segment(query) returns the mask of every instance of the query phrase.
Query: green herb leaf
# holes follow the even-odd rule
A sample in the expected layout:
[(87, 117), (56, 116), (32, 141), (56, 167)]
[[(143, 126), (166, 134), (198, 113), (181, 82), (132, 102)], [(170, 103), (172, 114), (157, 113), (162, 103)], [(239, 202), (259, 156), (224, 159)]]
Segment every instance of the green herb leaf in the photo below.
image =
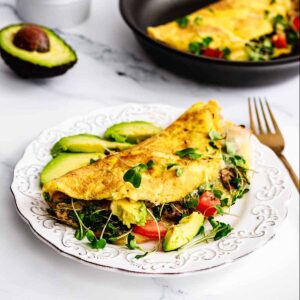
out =
[(215, 220), (214, 217), (209, 217), (208, 220), (213, 228), (213, 231), (216, 232), (215, 237), (214, 235), (214, 240), (216, 241), (228, 235), (233, 229), (230, 224), (226, 224)]
[(95, 235), (93, 231), (92, 230), (88, 230), (86, 233), (86, 235), (87, 239), (91, 242), (93, 242), (95, 238)]
[(176, 21), (179, 27), (182, 28), (186, 28), (189, 22), (189, 18), (186, 16), (184, 16), (184, 17), (176, 19)]
[(49, 202), (51, 199), (49, 192), (44, 192), (43, 194), (43, 198), (44, 196), (45, 201)]
[(184, 199), (180, 202), (183, 208), (191, 209), (195, 209), (197, 206), (199, 202), (199, 197), (197, 193), (193, 194), (194, 195), (189, 194), (183, 198)]
[(198, 25), (202, 22), (203, 18), (204, 17), (198, 16), (194, 19), (194, 23), (197, 25)]
[[(149, 169), (148, 165), (144, 164), (140, 164), (130, 169), (124, 174), (123, 179), (126, 182), (130, 182), (135, 188), (139, 188), (141, 184), (142, 179), (141, 172), (142, 172)], [(151, 166), (151, 163), (150, 164)]]
[(213, 192), (215, 197), (219, 199), (221, 199), (223, 193), (222, 192), (222, 191), (214, 189), (212, 190)]
[(136, 255), (135, 258), (138, 259), (145, 257), (148, 253), (149, 252), (145, 252), (145, 253), (140, 255)]
[(228, 206), (228, 200), (230, 199), (227, 198), (222, 199), (220, 200), (221, 204), (221, 207)]
[(150, 169), (154, 167), (155, 163), (153, 160), (149, 160), (147, 164), (148, 169)]
[(167, 166), (167, 170), (169, 170), (176, 166), (180, 166), (179, 165), (178, 163), (168, 163)]
[(130, 169), (124, 174), (123, 178), (125, 182), (130, 182), (135, 188), (139, 188), (140, 187), (142, 178), (140, 173), (135, 169)]
[(199, 234), (203, 235), (205, 232), (205, 227), (202, 225), (199, 230), (197, 234), (197, 235), (201, 235)]
[(97, 240), (99, 239), (94, 238), (94, 239), (91, 243), (91, 247), (94, 249), (104, 249), (107, 243), (105, 239), (104, 238)]
[(97, 160), (91, 159), (90, 160), (90, 164), (92, 164), (96, 162), (97, 162)]
[(176, 176), (179, 177), (183, 175), (183, 170), (179, 167), (177, 167), (176, 170)]
[(76, 229), (75, 233), (75, 237), (77, 240), (81, 240), (85, 237), (85, 233), (87, 233), (83, 230), (82, 229), (80, 225), (80, 228)]
[(290, 25), (288, 21), (284, 19), (285, 18), (281, 15), (280, 14), (276, 15), (276, 16), (272, 18), (273, 26), (273, 27), (275, 30), (279, 27), (280, 28), (287, 29)]
[(190, 43), (189, 44), (189, 51), (194, 54), (196, 55), (200, 55), (202, 52), (202, 50), (204, 46), (202, 43), (196, 42), (192, 42)]
[(234, 144), (230, 142), (226, 142), (226, 152), (230, 155), (235, 155), (236, 151), (235, 150)]
[(219, 149), (215, 143), (214, 141), (209, 141), (209, 145), (214, 149), (218, 150)]
[(231, 51), (228, 47), (224, 47), (226, 48), (223, 48), (222, 53), (223, 51), (223, 58), (226, 59), (228, 58), (231, 53)]
[(135, 236), (130, 233), (131, 234), (128, 234), (127, 238), (127, 242), (126, 246), (130, 249), (133, 250), (137, 248), (138, 248), (138, 247), (135, 240)]
[(224, 212), (221, 206), (219, 205), (215, 205), (215, 208), (217, 212), (217, 214), (222, 215), (224, 214)]
[(197, 151), (199, 151), (199, 150), (195, 148), (187, 148), (176, 152), (176, 156), (177, 154), (180, 158), (184, 158), (187, 157), (192, 160), (194, 160), (199, 158), (203, 155)]
[(213, 38), (209, 36), (207, 37), (205, 37), (202, 41), (204, 47), (207, 48), (209, 45), (213, 40)]

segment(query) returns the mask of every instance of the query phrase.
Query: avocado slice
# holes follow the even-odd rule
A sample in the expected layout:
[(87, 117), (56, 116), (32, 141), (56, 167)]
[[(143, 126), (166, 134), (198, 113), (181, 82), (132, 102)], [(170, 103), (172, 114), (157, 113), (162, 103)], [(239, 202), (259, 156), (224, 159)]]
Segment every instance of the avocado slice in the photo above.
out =
[(77, 61), (77, 57), (75, 51), (61, 38), (53, 31), (45, 27), (32, 24), (24, 24), (22, 23), (8, 26), (0, 30), (0, 52), (6, 64), (12, 68), (19, 76), (27, 78), (42, 78), (60, 75), (64, 73), (72, 67)]
[(204, 222), (204, 217), (200, 212), (194, 212), (190, 215), (185, 217), (180, 220), (179, 224), (171, 226), (168, 230), (166, 236), (165, 236), (162, 244), (163, 250), (167, 252), (170, 251), (175, 250), (179, 248), (192, 240), (196, 236)]
[(162, 129), (152, 123), (143, 121), (134, 121), (132, 122), (124, 122), (116, 124), (108, 128), (104, 134), (104, 138), (117, 141), (118, 142), (127, 142), (136, 144), (144, 140), (161, 132)]
[(129, 228), (130, 228), (131, 224), (136, 224), (141, 226), (145, 225), (146, 221), (147, 212), (145, 204), (143, 201), (135, 201), (124, 199), (122, 200), (112, 201), (111, 206), (111, 210), (113, 215), (117, 216), (122, 222), (125, 225)]
[(101, 159), (106, 156), (102, 153), (90, 153), (86, 154), (78, 153), (80, 154), (74, 153), (61, 153), (47, 164), (42, 171), (40, 177), (40, 181), (41, 185), (42, 185), (53, 179), (57, 178), (71, 171), (88, 165), (92, 162)]
[(61, 152), (84, 153), (92, 153), (99, 152), (104, 153), (106, 149), (112, 150), (116, 150), (121, 151), (129, 148), (134, 145), (127, 143), (121, 143), (110, 141), (106, 141), (95, 135), (87, 134), (77, 134), (79, 135), (70, 136), (61, 138), (53, 147), (51, 150), (51, 154), (54, 158)]

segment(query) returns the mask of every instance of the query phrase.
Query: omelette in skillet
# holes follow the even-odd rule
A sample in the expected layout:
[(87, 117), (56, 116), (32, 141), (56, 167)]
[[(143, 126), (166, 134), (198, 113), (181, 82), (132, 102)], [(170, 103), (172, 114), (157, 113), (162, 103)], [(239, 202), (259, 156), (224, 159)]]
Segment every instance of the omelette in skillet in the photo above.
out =
[(178, 50), (208, 57), (220, 58), (237, 61), (267, 61), (285, 55), (299, 51), (299, 2), (292, 0), (220, 0), (193, 13), (163, 25), (147, 28), (148, 35), (155, 40)]

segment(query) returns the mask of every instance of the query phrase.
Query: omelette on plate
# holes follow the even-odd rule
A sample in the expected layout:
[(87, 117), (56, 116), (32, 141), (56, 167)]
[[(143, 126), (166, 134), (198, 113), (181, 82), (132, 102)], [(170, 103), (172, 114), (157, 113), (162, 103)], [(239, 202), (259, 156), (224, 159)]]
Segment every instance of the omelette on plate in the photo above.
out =
[(147, 28), (148, 35), (155, 40), (182, 51), (205, 56), (238, 61), (266, 61), (284, 55), (299, 51), (299, 2), (294, 0), (220, 0), (193, 13), (163, 25)]
[[(202, 102), (196, 103), (165, 130), (160, 130), (143, 141), (121, 151), (108, 150), (97, 161), (93, 160), (82, 167), (71, 171), (64, 175), (55, 177), (43, 184), (43, 195), (49, 206), (49, 211), (53, 217), (75, 228), (75, 236), (79, 239), (87, 238), (93, 248), (103, 248), (106, 243), (126, 244), (128, 248), (143, 250), (137, 243), (149, 240), (158, 240), (158, 247), (162, 246), (165, 252), (188, 246), (195, 236), (197, 241), (216, 240), (225, 236), (231, 232), (232, 227), (216, 220), (215, 217), (224, 213), (249, 190), (250, 145), (250, 131), (221, 119), (220, 108), (215, 100), (211, 100), (206, 104)], [(122, 140), (126, 143), (126, 137), (136, 134), (142, 123), (142, 131), (148, 130), (142, 121), (115, 125), (106, 131), (112, 135), (110, 144)], [(207, 220), (211, 226), (211, 231), (204, 234), (204, 224)], [(61, 153), (55, 159), (60, 165), (56, 167), (61, 171), (64, 156), (57, 160)], [(79, 141), (76, 136), (76, 145), (63, 150), (78, 149)], [(122, 132), (122, 126), (126, 126), (126, 130)], [(91, 150), (91, 142), (87, 148)], [(117, 128), (118, 132), (111, 132)], [(48, 164), (54, 166), (53, 162)]]

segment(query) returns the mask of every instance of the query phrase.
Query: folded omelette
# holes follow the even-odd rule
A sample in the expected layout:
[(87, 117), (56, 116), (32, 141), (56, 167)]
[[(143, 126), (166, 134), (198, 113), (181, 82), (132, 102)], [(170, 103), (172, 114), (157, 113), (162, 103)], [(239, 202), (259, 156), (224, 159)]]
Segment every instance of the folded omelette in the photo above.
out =
[[(249, 131), (224, 120), (220, 117), (220, 108), (215, 100), (211, 100), (207, 104), (200, 102), (196, 103), (167, 128), (160, 133), (123, 152), (113, 152), (104, 158), (85, 167), (77, 169), (47, 183), (42, 187), (43, 194), (56, 218), (76, 227), (65, 210), (71, 199), (81, 207), (93, 202), (99, 204), (103, 203), (108, 210), (113, 203), (136, 202), (144, 201), (149, 209), (159, 205), (170, 203), (177, 203), (192, 193), (201, 186), (211, 187), (212, 185), (219, 190), (223, 190), (232, 199), (238, 189), (227, 183), (226, 175), (230, 179), (230, 173), (235, 172), (230, 161), (234, 157), (243, 160), (243, 167), (240, 172), (245, 172), (245, 179), (250, 160)], [(141, 181), (138, 187), (124, 177), (125, 173), (141, 165), (149, 165), (150, 161), (152, 166), (141, 171)], [(235, 156), (224, 153), (226, 144), (233, 146)], [(127, 221), (125, 216), (122, 221), (128, 226), (135, 221)]]
[(296, 47), (299, 42), (299, 29), (296, 24), (295, 17), (299, 20), (298, 1), (290, 0), (253, 0), (249, 1), (241, 0), (221, 0), (198, 10), (191, 14), (162, 25), (147, 28), (148, 35), (152, 38), (169, 46), (185, 52), (190, 52), (194, 54), (241, 61), (246, 60), (268, 60), (278, 56), (290, 53)]
[[(250, 132), (223, 119), (220, 114), (220, 108), (216, 101), (212, 100), (207, 103), (199, 102), (195, 104), (163, 131), (158, 131), (142, 142), (126, 150), (119, 152), (107, 149), (108, 155), (102, 154), (97, 161), (91, 160), (87, 166), (76, 169), (45, 183), (42, 188), (43, 196), (49, 206), (48, 211), (53, 218), (75, 228), (75, 236), (79, 241), (86, 237), (93, 249), (103, 249), (107, 243), (125, 244), (130, 249), (138, 249), (145, 254), (149, 253), (135, 243), (154, 239), (158, 239), (158, 245), (165, 251), (173, 251), (188, 244), (200, 231), (206, 221), (210, 222), (212, 229), (199, 242), (219, 239), (229, 234), (233, 228), (228, 224), (216, 221), (214, 217), (228, 209), (249, 190), (250, 178)], [(71, 154), (66, 153), (53, 159), (51, 166), (55, 163), (61, 175), (62, 165), (58, 165)], [(92, 135), (81, 135), (74, 140), (85, 137), (84, 142)], [(78, 147), (62, 149), (77, 152)], [(133, 122), (132, 126), (137, 126), (144, 122)], [(121, 123), (111, 127), (120, 129)], [(64, 163), (70, 168), (70, 159)], [(118, 142), (120, 150), (128, 147), (121, 147)], [(87, 149), (91, 149), (87, 143)]]

